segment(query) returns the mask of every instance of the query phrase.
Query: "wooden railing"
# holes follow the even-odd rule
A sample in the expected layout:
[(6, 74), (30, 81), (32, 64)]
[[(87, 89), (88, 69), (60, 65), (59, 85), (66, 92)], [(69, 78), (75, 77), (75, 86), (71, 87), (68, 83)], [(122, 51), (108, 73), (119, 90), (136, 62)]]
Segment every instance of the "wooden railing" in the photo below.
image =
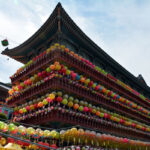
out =
[(79, 114), (81, 113), (76, 114), (71, 111), (65, 111), (65, 109), (61, 108), (56, 108), (46, 113), (43, 112), (43, 113), (37, 115), (36, 117), (34, 116), (23, 121), (20, 122), (23, 122), (33, 124), (43, 124), (45, 123), (59, 121), (64, 123), (68, 123), (74, 125), (78, 125), (89, 128), (96, 129), (104, 133), (113, 134), (125, 137), (136, 138), (138, 137), (138, 139), (143, 140), (149, 140), (150, 136), (150, 134), (148, 134), (145, 132), (134, 129), (128, 127), (128, 128), (121, 125), (118, 126), (118, 125), (107, 120), (102, 119), (98, 118), (91, 118), (84, 114)]
[(88, 90), (85, 88), (80, 84), (76, 82), (70, 82), (70, 80), (66, 78), (55, 77), (51, 79), (50, 79), (39, 85), (32, 87), (23, 93), (18, 96), (13, 98), (12, 100), (8, 101), (8, 105), (10, 106), (14, 106), (17, 104), (21, 104), (25, 103), (26, 100), (30, 100), (31, 99), (37, 95), (42, 95), (50, 91), (58, 89), (59, 90), (61, 89), (67, 92), (68, 94), (71, 93), (75, 94), (80, 97), (85, 98), (89, 101), (93, 103), (95, 103), (101, 105), (105, 108), (109, 110), (112, 110), (119, 113), (120, 114), (126, 115), (127, 117), (132, 118), (138, 121), (148, 124), (150, 123), (150, 119), (143, 115), (132, 109), (128, 109), (128, 108), (121, 105), (115, 103), (110, 100), (110, 98), (107, 98), (103, 95), (99, 93), (93, 93), (92, 90)]

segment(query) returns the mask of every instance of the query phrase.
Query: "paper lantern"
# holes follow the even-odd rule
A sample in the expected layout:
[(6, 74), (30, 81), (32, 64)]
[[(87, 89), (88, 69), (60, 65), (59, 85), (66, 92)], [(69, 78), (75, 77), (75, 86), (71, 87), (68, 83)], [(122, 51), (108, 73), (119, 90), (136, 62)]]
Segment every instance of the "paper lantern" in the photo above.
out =
[(56, 66), (55, 64), (55, 70), (57, 70), (57, 71), (61, 69), (61, 65), (57, 64)]
[(71, 70), (71, 75), (72, 79), (76, 79), (76, 75), (78, 75), (72, 71)]
[(58, 91), (57, 94), (59, 97), (62, 97), (62, 92), (60, 91)]
[(83, 77), (81, 77), (80, 80), (83, 84), (85, 82), (85, 78)]
[(48, 103), (47, 99), (44, 99), (43, 101), (43, 105), (47, 105)]
[(72, 107), (73, 106), (73, 102), (71, 101), (69, 101), (68, 104), (69, 107)]
[(8, 137), (7, 139), (7, 143), (15, 143), (15, 139)]
[(96, 85), (94, 89), (97, 91), (99, 90), (100, 86), (101, 85)]
[(43, 132), (44, 137), (48, 137), (50, 135), (50, 131), (48, 130), (44, 130), (44, 134)]
[(19, 92), (23, 87), (21, 85), (18, 85)]
[(26, 110), (29, 111), (30, 110), (30, 106), (26, 106)]
[(67, 75), (70, 75), (71, 71), (67, 69), (66, 72)]
[(33, 127), (28, 127), (26, 131), (28, 135), (33, 135), (35, 133), (35, 129), (31, 128)]
[(124, 138), (123, 141), (124, 143), (128, 143), (128, 139), (126, 138)]
[(101, 119), (102, 118), (104, 117), (104, 113), (101, 112), (100, 115)]
[(113, 97), (113, 99), (115, 99), (116, 100), (118, 95), (116, 93)]
[(3, 132), (7, 132), (8, 130), (8, 126), (5, 122), (4, 124), (4, 128), (3, 129), (2, 128)]
[(96, 113), (96, 109), (92, 109), (92, 113), (95, 114)]
[(59, 96), (56, 98), (57, 102), (60, 102), (61, 103), (63, 99), (61, 98), (63, 97)]
[(73, 108), (76, 110), (80, 107), (79, 106), (78, 104), (74, 104)]
[(65, 52), (69, 53), (67, 52), (71, 51), (67, 48), (65, 48)]
[(69, 101), (73, 101), (74, 99), (71, 95), (68, 99)]
[(91, 87), (94, 83), (93, 81), (90, 81), (88, 85)]
[(97, 84), (98, 83), (93, 83), (92, 88), (94, 88), (95, 90), (95, 88)]
[(39, 108), (43, 107), (43, 102), (39, 102), (38, 105), (38, 107), (41, 107)]
[(49, 96), (50, 99), (53, 100), (55, 99), (55, 94), (51, 93)]
[(21, 114), (23, 114), (23, 109), (20, 109), (19, 112)]
[(53, 101), (48, 97), (46, 99), (48, 102), (49, 103)]
[(104, 93), (105, 93), (107, 89), (105, 88), (103, 88), (101, 92)]
[(63, 99), (62, 102), (62, 104), (67, 105), (68, 101), (67, 99)]
[(32, 83), (32, 82), (29, 78), (27, 81), (28, 86), (29, 85), (33, 84)]
[(51, 70), (49, 66), (47, 69), (46, 67), (46, 72), (49, 72), (47, 73), (51, 72)]
[(26, 132), (26, 128), (23, 126), (19, 126), (18, 129), (18, 133), (24, 135)]
[(34, 110), (34, 105), (30, 105), (30, 110)]
[[(106, 113), (104, 113), (104, 118), (108, 118), (108, 114)], [(100, 115), (99, 114), (99, 116), (100, 116)]]
[(96, 113), (97, 116), (100, 116), (100, 112), (98, 110)]
[(21, 109), (23, 110), (23, 113), (26, 113), (27, 112), (26, 108)]
[(88, 85), (90, 83), (90, 79), (86, 79), (84, 83), (86, 84), (84, 85)]
[[(38, 74), (38, 77), (41, 77), (42, 75), (42, 73), (40, 71)], [(24, 82), (24, 84), (25, 84), (25, 83)]]
[(122, 97), (121, 96), (118, 100), (122, 102), (124, 102), (125, 99)]
[(50, 69), (53, 70), (55, 70), (55, 65), (50, 65)]
[(88, 112), (89, 108), (88, 110), (88, 107), (84, 107), (83, 111), (86, 112)]
[(9, 44), (7, 39), (5, 39), (1, 41), (2, 46), (8, 46)]
[(76, 74), (76, 80), (80, 80), (80, 75)]
[(78, 110), (82, 112), (83, 110), (83, 106), (79, 106)]

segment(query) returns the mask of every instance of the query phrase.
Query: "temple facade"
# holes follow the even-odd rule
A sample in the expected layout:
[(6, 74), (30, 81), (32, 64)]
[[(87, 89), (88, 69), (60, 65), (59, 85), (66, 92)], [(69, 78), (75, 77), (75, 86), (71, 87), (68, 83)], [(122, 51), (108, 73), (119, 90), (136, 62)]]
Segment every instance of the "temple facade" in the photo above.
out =
[[(12, 49), (5, 49), (2, 53), (24, 64), (15, 74), (11, 76), (12, 88), (9, 92), (9, 96), (6, 100), (8, 106), (14, 109), (14, 121), (22, 123), (38, 125), (45, 127), (58, 129), (76, 127), (65, 132), (67, 133), (61, 132), (58, 137), (56, 133), (53, 138), (58, 142), (54, 143), (59, 147), (75, 145), (88, 146), (99, 148), (106, 147), (104, 148), (133, 149), (140, 148), (149, 149), (150, 129), (150, 89), (144, 80), (142, 76), (136, 77), (129, 72), (112, 58), (107, 54), (88, 37), (83, 32), (73, 21), (62, 7), (60, 3), (58, 4), (48, 19), (40, 29), (35, 34), (22, 44)], [(67, 138), (62, 139), (63, 136)]]

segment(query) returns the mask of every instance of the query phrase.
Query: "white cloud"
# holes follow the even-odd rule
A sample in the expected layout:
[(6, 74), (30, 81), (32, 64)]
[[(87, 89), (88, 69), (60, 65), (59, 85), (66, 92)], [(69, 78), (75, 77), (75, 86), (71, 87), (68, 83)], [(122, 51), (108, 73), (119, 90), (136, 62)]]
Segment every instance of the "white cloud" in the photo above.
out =
[[(73, 19), (84, 32), (103, 49), (111, 56), (134, 75), (138, 77), (138, 74), (142, 74), (149, 86), (150, 84), (150, 70), (147, 65), (150, 64), (150, 53), (149, 49), (150, 45), (150, 15), (149, 17), (150, 11), (150, 1), (144, 1), (139, 4), (139, 1), (134, 0), (128, 1), (130, 0), (124, 1), (115, 1), (111, 0), (105, 1), (100, 1), (96, 0), (94, 4), (93, 1), (88, 1), (86, 5), (78, 6), (80, 7), (73, 7), (77, 5), (75, 2), (68, 6), (67, 9), (70, 8), (69, 13), (71, 13)], [(86, 17), (84, 12), (85, 10), (87, 12)]]

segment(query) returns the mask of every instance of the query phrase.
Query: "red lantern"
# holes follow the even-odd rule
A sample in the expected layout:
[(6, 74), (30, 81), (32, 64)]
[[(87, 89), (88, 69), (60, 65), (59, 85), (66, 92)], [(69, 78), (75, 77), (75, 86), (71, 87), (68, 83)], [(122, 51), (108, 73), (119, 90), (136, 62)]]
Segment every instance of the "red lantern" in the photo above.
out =
[(56, 144), (49, 145), (51, 146), (49, 147), (53, 148), (57, 149), (58, 148)]
[(38, 108), (38, 104), (34, 104), (34, 109), (37, 109)]
[(137, 126), (135, 125), (137, 124), (133, 123), (130, 125), (135, 128)]
[(47, 99), (48, 103), (52, 102), (52, 98), (51, 100), (48, 96), (48, 98), (45, 99)]
[(90, 81), (88, 85), (91, 87), (93, 85), (93, 81)]
[(16, 143), (19, 145), (23, 146), (23, 142), (19, 140), (18, 139)]
[(111, 97), (109, 96), (111, 96), (113, 92), (111, 91), (109, 92), (108, 92), (107, 96)]
[(115, 99), (116, 101), (117, 97), (117, 95), (116, 93), (113, 97), (113, 99)]
[(31, 140), (27, 140), (25, 141), (29, 141), (29, 142), (23, 142), (23, 146), (29, 146), (31, 144), (29, 143), (30, 141)]
[(24, 85), (27, 85), (27, 80), (25, 80), (24, 83)]
[(57, 101), (61, 103), (63, 99), (61, 98), (63, 97), (58, 96), (56, 99)]
[(21, 90), (23, 87), (20, 85), (18, 85), (18, 89)]
[(38, 77), (41, 77), (42, 75), (42, 73), (40, 71), (38, 74)]
[(8, 137), (7, 139), (7, 143), (15, 143), (15, 139)]
[(30, 106), (26, 106), (26, 110), (29, 111), (30, 110)]
[(106, 113), (104, 113), (104, 118), (108, 118), (108, 114)]
[(89, 110), (87, 110), (91, 113), (92, 112), (92, 108), (89, 108)]
[[(49, 147), (50, 146), (49, 143), (43, 143), (43, 145)], [(43, 150), (44, 150), (48, 148), (44, 148)]]
[(95, 88), (96, 91), (99, 90), (100, 86), (101, 85), (97, 85)]

